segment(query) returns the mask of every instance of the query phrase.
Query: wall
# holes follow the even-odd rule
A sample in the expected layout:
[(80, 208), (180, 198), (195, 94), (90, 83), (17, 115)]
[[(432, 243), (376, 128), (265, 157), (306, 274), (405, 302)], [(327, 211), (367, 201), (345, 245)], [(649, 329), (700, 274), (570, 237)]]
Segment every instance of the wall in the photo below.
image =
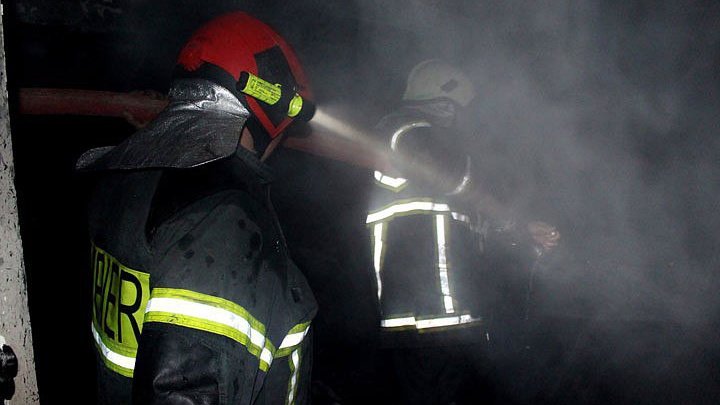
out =
[(21, 240), (18, 222), (17, 205), (14, 181), (14, 170), (8, 106), (8, 96), (6, 84), (4, 44), (2, 33), (2, 24), (0, 21), (0, 334), (18, 357), (18, 375), (15, 379), (16, 391), (9, 404), (32, 404), (39, 403), (39, 398), (36, 381), (31, 331), (27, 301), (27, 293)]

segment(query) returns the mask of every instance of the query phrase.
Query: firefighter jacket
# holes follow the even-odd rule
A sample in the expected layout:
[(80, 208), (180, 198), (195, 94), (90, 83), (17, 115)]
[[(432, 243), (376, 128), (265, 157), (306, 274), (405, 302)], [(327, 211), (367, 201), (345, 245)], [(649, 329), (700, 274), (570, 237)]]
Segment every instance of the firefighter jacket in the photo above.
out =
[[(303, 276), (291, 260), (269, 198), (270, 171), (252, 153), (236, 145), (248, 111), (226, 90), (209, 82), (180, 84), (175, 90), (177, 97), (155, 123), (116, 148), (92, 151), (80, 158), (79, 167), (97, 169), (99, 180), (90, 201), (89, 226), (93, 275), (92, 332), (97, 349), (98, 369), (98, 403), (269, 404), (307, 403), (311, 362), (310, 324), (316, 312), (316, 302)], [(174, 130), (179, 143), (189, 142), (193, 135), (207, 143), (181, 151), (171, 144), (173, 133), (166, 130)], [(142, 140), (159, 149), (142, 148)], [(236, 150), (226, 146), (235, 143)]]
[[(469, 330), (475, 328), (472, 333), (459, 332), (454, 335), (480, 336), (478, 327), (482, 326), (480, 290), (483, 275), (479, 249), (482, 235), (480, 224), (472, 211), (455, 202), (451, 195), (462, 185), (462, 181), (444, 193), (435, 188), (375, 170), (375, 188), (366, 222), (371, 235), (373, 266), (376, 278), (384, 346), (435, 345), (435, 341), (428, 332)], [(414, 129), (434, 127), (443, 135), (442, 127), (424, 111), (409, 107), (384, 117), (378, 125), (378, 132), (389, 134), (390, 154), (394, 153), (396, 144), (409, 137), (424, 136)]]

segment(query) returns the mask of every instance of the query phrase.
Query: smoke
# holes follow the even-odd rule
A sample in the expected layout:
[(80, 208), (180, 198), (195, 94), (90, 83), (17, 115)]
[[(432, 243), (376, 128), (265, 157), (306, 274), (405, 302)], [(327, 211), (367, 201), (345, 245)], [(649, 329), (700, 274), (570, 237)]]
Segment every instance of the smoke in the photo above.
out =
[[(716, 100), (718, 56), (718, 5), (693, 2), (634, 2), (630, 3), (564, 2), (461, 2), (452, 7), (442, 2), (413, 1), (391, 6), (364, 0), (359, 20), (368, 22), (365, 32), (372, 56), (371, 66), (390, 66), (388, 74), (401, 82), (408, 67), (423, 59), (441, 57), (462, 65), (475, 81), (480, 93), (476, 106), (477, 143), (473, 153), (487, 179), (506, 183), (511, 203), (522, 206), (526, 214), (558, 224), (565, 233), (564, 245), (577, 262), (563, 269), (593, 304), (593, 316), (638, 319), (662, 319), (683, 322), (705, 322), (709, 313), (717, 313), (717, 299), (710, 285), (717, 286), (712, 248), (718, 241), (715, 197), (719, 182)], [(386, 36), (386, 24), (399, 30), (407, 47), (398, 52), (397, 39)]]
[[(364, 92), (386, 96), (378, 102), (389, 111), (398, 98), (409, 67), (424, 59), (442, 57), (465, 68), (480, 89), (475, 108), (477, 135), (472, 154), (487, 181), (500, 183), (509, 204), (521, 208), (526, 215), (558, 225), (563, 235), (562, 245), (541, 275), (544, 292), (536, 296), (538, 309), (546, 315), (574, 316), (595, 321), (639, 321), (678, 325), (701, 335), (714, 330), (720, 310), (718, 265), (720, 172), (718, 130), (720, 39), (720, 4), (693, 1), (673, 2), (666, 1), (598, 2), (588, 1), (490, 2), (444, 2), (419, 0), (396, 3), (363, 0), (359, 5), (361, 29), (358, 42), (367, 47), (369, 69), (356, 74), (378, 80), (363, 82)], [(667, 344), (665, 359), (688, 352), (694, 343), (650, 340), (647, 333), (621, 329), (614, 332), (613, 342), (633, 342), (635, 347), (657, 347)], [(642, 368), (637, 357), (626, 356), (624, 366)], [(664, 377), (652, 376), (661, 382), (675, 371), (666, 370)], [(396, 98), (387, 95), (398, 89)]]
[[(220, 0), (211, 2), (169, 1), (90, 1), (88, 9), (78, 16), (74, 2), (33, 1), (19, 2), (22, 21), (70, 26), (93, 20), (88, 31), (104, 33), (82, 51), (77, 63), (44, 63), (32, 74), (36, 81), (48, 73), (40, 67), (53, 65), (61, 84), (89, 81), (104, 90), (167, 89), (177, 52), (195, 27), (221, 12), (239, 9), (249, 10), (278, 30), (296, 48), (313, 84), (318, 104), (339, 120), (326, 125), (365, 122), (367, 130), (398, 104), (409, 69), (422, 60), (438, 57), (460, 65), (476, 83), (479, 96), (473, 106), (476, 135), (471, 153), (483, 179), (499, 191), (503, 200), (530, 216), (557, 225), (563, 236), (555, 255), (551, 255), (538, 276), (536, 313), (591, 320), (585, 329), (568, 333), (568, 328), (549, 331), (547, 339), (603, 333), (606, 346), (622, 341), (624, 350), (610, 350), (619, 368), (637, 369), (662, 363), (658, 373), (673, 373), (674, 359), (713, 344), (701, 340), (720, 316), (718, 249), (720, 222), (719, 103), (720, 79), (720, 3), (696, 1), (523, 1), (363, 0), (336, 2), (313, 0), (290, 2)], [(305, 179), (291, 195), (314, 196), (313, 204), (330, 209), (328, 189), (342, 195), (341, 209), (361, 210), (356, 193), (366, 185), (352, 176), (367, 175), (331, 166), (317, 168), (309, 161), (304, 172), (293, 166), (285, 170)], [(679, 325), (684, 347), (666, 333), (620, 327), (609, 334), (597, 327), (598, 322), (617, 320), (650, 321)], [(339, 216), (324, 211), (325, 228), (333, 228)], [(308, 238), (304, 222), (296, 227), (297, 239)], [(341, 218), (357, 221), (362, 232), (362, 211)], [(346, 238), (348, 249), (335, 248), (339, 257), (353, 249)], [(330, 233), (324, 230), (313, 233), (318, 240)], [(604, 344), (600, 338), (577, 344)], [(288, 197), (287, 205), (301, 205)], [(338, 245), (313, 241), (312, 245)], [(656, 376), (648, 381), (668, 381)]]

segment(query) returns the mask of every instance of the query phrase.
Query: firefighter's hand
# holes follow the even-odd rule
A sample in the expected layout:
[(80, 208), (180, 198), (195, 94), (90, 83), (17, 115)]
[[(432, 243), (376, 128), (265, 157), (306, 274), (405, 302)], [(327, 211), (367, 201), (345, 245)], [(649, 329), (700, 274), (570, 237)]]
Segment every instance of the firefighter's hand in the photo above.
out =
[(560, 238), (560, 234), (555, 227), (546, 223), (537, 221), (528, 223), (527, 228), (533, 240), (541, 249), (542, 253), (550, 251), (556, 247)]

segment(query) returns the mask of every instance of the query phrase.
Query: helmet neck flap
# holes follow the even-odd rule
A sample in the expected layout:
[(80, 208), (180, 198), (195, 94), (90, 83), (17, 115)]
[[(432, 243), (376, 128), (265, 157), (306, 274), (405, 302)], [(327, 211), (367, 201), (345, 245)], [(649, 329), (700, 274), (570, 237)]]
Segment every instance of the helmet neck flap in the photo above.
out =
[[(188, 71), (180, 66), (176, 67), (173, 77), (177, 80), (188, 79), (203, 79), (208, 80), (224, 88), (234, 95), (246, 109), (250, 110), (248, 103), (248, 97), (236, 89), (236, 82), (232, 76), (220, 67), (210, 63), (205, 63), (194, 71)], [(273, 138), (259, 121), (255, 115), (251, 114), (247, 119), (246, 124), (253, 139), (254, 150), (259, 158), (264, 152)]]

